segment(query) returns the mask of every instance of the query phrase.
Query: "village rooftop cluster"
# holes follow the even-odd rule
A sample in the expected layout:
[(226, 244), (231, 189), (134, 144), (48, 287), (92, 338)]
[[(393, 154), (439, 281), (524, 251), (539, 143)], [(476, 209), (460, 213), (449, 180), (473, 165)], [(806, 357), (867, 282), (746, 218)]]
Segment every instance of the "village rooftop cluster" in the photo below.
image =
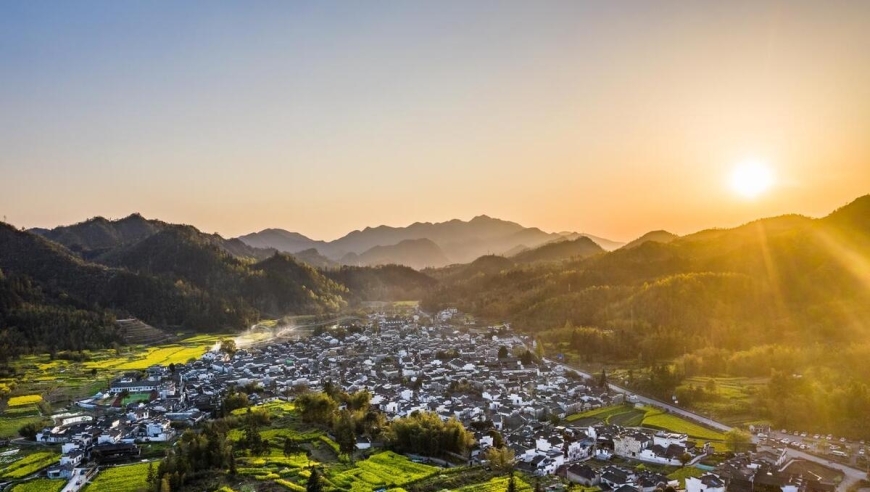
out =
[[(155, 366), (142, 373), (116, 378), (105, 392), (76, 403), (85, 412), (56, 416), (56, 427), (43, 429), (36, 437), (39, 442), (64, 444), (60, 464), (48, 471), (48, 477), (73, 478), (87, 461), (108, 462), (139, 456), (138, 444), (173, 440), (177, 427), (193, 425), (214, 416), (230, 389), (259, 388), (248, 397), (255, 405), (274, 399), (290, 399), (303, 390), (321, 390), (328, 381), (348, 392), (367, 391), (372, 394), (371, 405), (392, 419), (419, 411), (435, 412), (443, 419), (455, 418), (474, 431), (477, 444), (468, 457), (468, 464), (484, 464), (485, 450), (494, 444), (490, 429), (498, 430), (516, 457), (516, 468), (532, 475), (560, 475), (576, 483), (619, 492), (651, 492), (657, 488), (678, 483), (659, 473), (617, 466), (608, 462), (614, 456), (641, 462), (678, 466), (687, 458), (692, 465), (712, 453), (711, 445), (690, 440), (686, 435), (609, 425), (571, 427), (558, 425), (566, 416), (608, 405), (629, 404), (625, 394), (610, 392), (562, 365), (533, 357), (534, 340), (513, 333), (508, 325), (478, 328), (461, 322), (457, 310), (445, 310), (423, 323), (420, 315), (404, 316), (371, 315), (367, 320), (345, 323), (301, 339), (277, 339), (232, 352), (210, 351), (194, 362), (167, 367)], [(724, 492), (726, 486), (737, 492), (831, 492), (832, 484), (802, 480), (777, 472), (786, 454), (766, 452), (739, 456), (706, 475), (686, 480), (688, 492)], [(358, 450), (382, 445), (358, 435)]]

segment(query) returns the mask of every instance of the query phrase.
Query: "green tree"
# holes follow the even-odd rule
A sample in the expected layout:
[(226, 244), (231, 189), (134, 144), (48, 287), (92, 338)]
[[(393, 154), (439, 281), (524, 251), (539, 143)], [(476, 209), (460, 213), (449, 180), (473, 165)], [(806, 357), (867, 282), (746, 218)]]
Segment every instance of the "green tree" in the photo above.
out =
[(231, 357), (237, 352), (237, 345), (234, 339), (223, 339), (220, 343), (220, 351), (227, 354)]
[(299, 447), (294, 439), (289, 437), (285, 437), (283, 447), (283, 453), (285, 457), (289, 457), (299, 451)]
[(323, 486), (321, 482), (320, 474), (317, 468), (313, 468), (306, 484), (306, 492), (322, 492)]
[(499, 448), (493, 446), (493, 447), (488, 448), (484, 454), (484, 458), (488, 461), (492, 469), (498, 472), (504, 472), (512, 469), (515, 459), (515, 453), (511, 448), (506, 446)]
[(154, 488), (156, 479), (155, 472), (153, 465), (153, 462), (149, 462), (149, 464), (147, 474), (146, 481), (149, 485), (149, 487)]
[(498, 351), (498, 358), (501, 359), (507, 358), (509, 354), (507, 346), (501, 345)]
[(355, 424), (352, 414), (346, 409), (340, 412), (333, 426), (333, 430), (340, 453), (347, 455), (352, 463), (353, 461), (356, 444)]
[(751, 435), (747, 432), (737, 428), (733, 428), (725, 433), (725, 437), (724, 441), (728, 449), (736, 453), (740, 452), (747, 451), (752, 440)]
[(517, 492), (517, 486), (516, 484), (513, 470), (511, 470), (510, 473), (508, 482), (506, 492)]
[(691, 461), (692, 457), (688, 452), (684, 452), (679, 456), (679, 460), (682, 466), (684, 466)]
[(30, 422), (18, 429), (18, 434), (22, 437), (28, 440), (35, 440), (37, 433), (41, 430), (41, 426), (37, 423), (34, 422)]

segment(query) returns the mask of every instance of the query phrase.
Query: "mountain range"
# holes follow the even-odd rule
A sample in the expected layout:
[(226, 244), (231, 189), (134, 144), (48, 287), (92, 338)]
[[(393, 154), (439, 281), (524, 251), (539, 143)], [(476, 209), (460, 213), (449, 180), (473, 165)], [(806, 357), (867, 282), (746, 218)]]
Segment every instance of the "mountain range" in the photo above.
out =
[[(561, 233), (554, 235), (488, 217), (396, 228), (380, 227), (357, 231), (333, 243), (317, 243), (339, 261), (322, 254), (300, 235), (272, 230), (267, 234), (235, 239), (204, 233), (191, 226), (146, 219), (137, 214), (115, 221), (97, 218), (69, 226), (23, 231), (4, 223), (0, 228), (0, 356), (41, 349), (95, 347), (118, 341), (111, 319), (135, 317), (159, 328), (210, 331), (245, 327), (259, 319), (293, 313), (334, 313), (362, 301), (420, 299), (427, 310), (452, 305), (491, 320), (513, 320), (529, 330), (547, 330), (566, 324), (604, 327), (619, 332), (620, 346), (630, 353), (658, 354), (648, 337), (663, 336), (675, 327), (690, 335), (681, 350), (689, 351), (713, 342), (725, 346), (809, 338), (824, 343), (869, 334), (870, 304), (870, 197), (862, 197), (821, 219), (790, 215), (760, 220), (732, 229), (710, 229), (680, 237), (664, 231), (653, 231), (612, 252), (590, 237)], [(255, 241), (278, 237), (295, 243), (293, 255)], [(486, 244), (506, 254), (481, 255), (463, 264), (455, 258), (470, 258)], [(397, 262), (419, 267), (450, 264), (416, 271)], [(425, 230), (431, 237), (411, 239)]]
[(487, 254), (511, 255), (527, 249), (532, 249), (550, 242), (587, 237), (606, 251), (620, 247), (622, 243), (595, 236), (573, 232), (548, 233), (533, 227), (524, 227), (516, 223), (482, 215), (466, 221), (456, 219), (440, 223), (418, 222), (405, 227), (378, 226), (357, 230), (331, 242), (310, 239), (298, 233), (277, 229), (269, 229), (239, 237), (239, 240), (252, 247), (273, 249), (293, 254), (305, 250), (313, 249), (330, 260), (344, 264), (363, 266), (393, 263), (403, 264), (417, 269), (467, 263)]

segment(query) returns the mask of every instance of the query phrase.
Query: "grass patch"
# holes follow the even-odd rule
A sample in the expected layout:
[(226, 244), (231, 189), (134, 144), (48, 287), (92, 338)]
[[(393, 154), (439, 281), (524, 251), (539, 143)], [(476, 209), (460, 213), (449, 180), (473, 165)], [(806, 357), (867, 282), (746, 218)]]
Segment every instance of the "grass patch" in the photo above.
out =
[(5, 417), (0, 419), (0, 437), (6, 438), (11, 437), (19, 437), (18, 430), (26, 424), (31, 423), (40, 423), (45, 420), (43, 417), (35, 416), (34, 417), (12, 418)]
[(678, 480), (680, 483), (680, 488), (685, 488), (685, 482), (686, 478), (703, 476), (706, 472), (697, 468), (693, 467), (682, 467), (667, 475), (667, 478), (674, 480)]
[(629, 411), (632, 408), (622, 405), (603, 407), (571, 415), (565, 418), (568, 422), (573, 422), (580, 419), (593, 418), (604, 421), (611, 416)]
[(710, 441), (720, 441), (724, 440), (724, 434), (720, 432), (712, 430), (679, 417), (656, 410), (653, 410), (648, 412), (643, 420), (642, 425), (646, 427), (668, 431), (683, 434), (699, 439)]
[(108, 468), (100, 472), (92, 482), (83, 489), (86, 492), (137, 492), (141, 490), (145, 490), (148, 486), (147, 481), (147, 473), (150, 463), (138, 463), (138, 464), (119, 466)]

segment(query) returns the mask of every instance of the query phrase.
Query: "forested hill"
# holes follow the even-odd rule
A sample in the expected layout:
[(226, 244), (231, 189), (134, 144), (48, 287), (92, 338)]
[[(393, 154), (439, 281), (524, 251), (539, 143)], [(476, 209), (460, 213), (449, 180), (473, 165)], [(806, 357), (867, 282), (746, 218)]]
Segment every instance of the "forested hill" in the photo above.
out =
[[(581, 362), (627, 365), (635, 368), (626, 383), (638, 391), (664, 398), (677, 395), (682, 405), (700, 402), (730, 418), (765, 418), (779, 426), (870, 439), (865, 420), (870, 408), (870, 389), (865, 380), (870, 371), (870, 196), (865, 196), (821, 219), (787, 216), (756, 221), (733, 229), (713, 229), (665, 242), (650, 241), (589, 258), (557, 264), (515, 265), (491, 257), (479, 265), (456, 266), (437, 276), (441, 283), (422, 303), (428, 311), (451, 305), (493, 321), (510, 320), (517, 329), (533, 333), (551, 353), (580, 358)], [(684, 377), (709, 376), (768, 378), (769, 383), (759, 388), (750, 399), (733, 402), (697, 387), (679, 387)]]
[[(737, 228), (705, 231), (663, 243), (651, 241), (629, 248), (566, 263), (479, 270), (472, 275), (442, 275), (440, 286), (424, 299), (424, 309), (454, 306), (494, 320), (513, 320), (519, 328), (540, 332), (569, 326), (594, 328), (601, 357), (650, 360), (662, 360), (712, 346), (735, 350), (771, 343), (794, 345), (844, 343), (870, 335), (870, 244), (870, 196), (865, 196), (822, 219), (789, 216), (760, 220)], [(577, 345), (585, 342), (574, 336)], [(562, 341), (571, 340), (572, 331)]]
[[(404, 267), (364, 269), (318, 270), (282, 253), (274, 253), (262, 260), (230, 254), (212, 235), (204, 234), (192, 227), (164, 224), (138, 239), (133, 237), (81, 244), (80, 251), (98, 252), (89, 260), (44, 237), (0, 223), (0, 296), (0, 343), (1, 357), (37, 350), (94, 348), (118, 341), (113, 324), (115, 317), (136, 317), (156, 327), (205, 331), (239, 330), (264, 317), (275, 317), (290, 314), (323, 314), (335, 312), (354, 302), (365, 299), (392, 300), (389, 294), (405, 300), (405, 291), (420, 293), (434, 281), (424, 275)], [(341, 282), (354, 286), (353, 292)]]
[[(34, 229), (30, 230), (66, 247), (72, 252), (86, 259), (99, 260), (102, 255), (113, 251), (121, 247), (132, 245), (163, 231), (177, 229), (195, 229), (190, 226), (170, 224), (157, 220), (144, 219), (138, 212), (121, 219), (112, 221), (99, 216), (73, 225), (57, 227), (53, 229)], [(238, 239), (227, 240), (216, 234), (206, 234), (196, 231), (202, 241), (207, 242), (235, 256), (258, 259), (264, 259), (275, 253), (276, 249), (251, 247)]]

